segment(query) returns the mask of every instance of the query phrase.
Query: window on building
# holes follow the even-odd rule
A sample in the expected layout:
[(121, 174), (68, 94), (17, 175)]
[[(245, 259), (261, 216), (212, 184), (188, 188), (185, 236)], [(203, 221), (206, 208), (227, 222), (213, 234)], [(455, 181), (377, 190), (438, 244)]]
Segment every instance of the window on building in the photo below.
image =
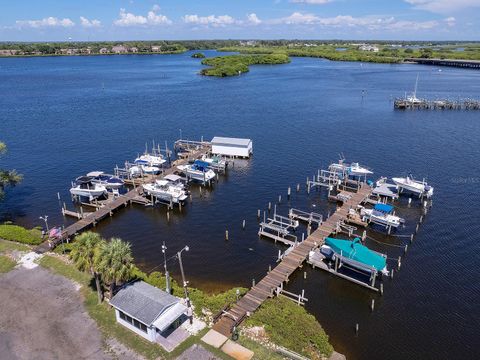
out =
[(126, 322), (132, 325), (146, 333), (147, 332), (147, 328), (144, 324), (120, 311), (119, 312), (119, 317)]

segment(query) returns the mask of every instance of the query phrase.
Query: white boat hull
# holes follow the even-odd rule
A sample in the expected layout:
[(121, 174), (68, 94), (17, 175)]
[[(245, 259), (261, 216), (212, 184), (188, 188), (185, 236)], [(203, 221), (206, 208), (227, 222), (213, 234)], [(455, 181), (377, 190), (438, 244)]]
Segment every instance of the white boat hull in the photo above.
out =
[(84, 197), (89, 197), (87, 198), (93, 197), (95, 198), (101, 196), (106, 193), (106, 188), (102, 186), (100, 187), (102, 188), (97, 187), (94, 189), (80, 189), (76, 187), (70, 189), (70, 192), (72, 195)]

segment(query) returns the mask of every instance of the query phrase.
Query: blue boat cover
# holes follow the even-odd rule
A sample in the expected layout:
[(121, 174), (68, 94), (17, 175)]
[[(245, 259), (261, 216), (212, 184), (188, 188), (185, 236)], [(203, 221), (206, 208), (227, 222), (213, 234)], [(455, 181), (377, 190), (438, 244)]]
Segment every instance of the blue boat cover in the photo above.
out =
[(193, 165), (194, 167), (195, 168), (201, 171), (206, 171), (208, 169), (209, 165), (210, 164), (206, 162), (201, 160), (195, 160)]
[(335, 253), (340, 254), (344, 257), (351, 259), (366, 265), (370, 267), (374, 267), (376, 270), (381, 271), (386, 267), (386, 259), (381, 255), (369, 249), (365, 246), (360, 243), (360, 239), (356, 238), (352, 241), (333, 238), (327, 237), (325, 240), (325, 244), (332, 248)]
[(380, 211), (385, 213), (389, 213), (393, 211), (394, 207), (390, 205), (386, 204), (378, 203), (379, 204), (375, 204), (374, 209), (378, 211)]

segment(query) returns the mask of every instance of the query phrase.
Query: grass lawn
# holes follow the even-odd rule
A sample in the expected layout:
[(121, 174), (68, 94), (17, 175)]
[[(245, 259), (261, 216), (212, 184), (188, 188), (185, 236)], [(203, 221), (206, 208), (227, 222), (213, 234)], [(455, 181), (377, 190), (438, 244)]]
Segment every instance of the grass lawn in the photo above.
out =
[(98, 305), (96, 291), (91, 287), (92, 279), (90, 275), (79, 271), (72, 265), (68, 264), (61, 259), (51, 256), (44, 256), (39, 262), (40, 265), (58, 274), (68, 278), (83, 285), (81, 290), (84, 297), (84, 304), (90, 316), (96, 321), (97, 325), (105, 338), (114, 338), (129, 348), (148, 359), (162, 358), (167, 359), (175, 358), (192, 345), (198, 343), (219, 357), (225, 359), (231, 359), (219, 350), (200, 342), (200, 338), (206, 333), (207, 329), (195, 336), (191, 336), (172, 352), (168, 353), (162, 349), (159, 345), (152, 343), (139, 336), (116, 322), (114, 310), (105, 303)]
[(30, 249), (27, 245), (6, 240), (0, 239), (0, 253), (7, 251), (11, 251), (15, 250), (22, 251), (27, 251)]
[(16, 264), (16, 262), (10, 258), (6, 256), (0, 255), (0, 273), (6, 273), (8, 272), (14, 268)]
[(255, 341), (248, 338), (244, 336), (240, 336), (240, 337), (237, 343), (245, 347), (254, 352), (254, 355), (253, 359), (258, 360), (281, 360), (285, 359), (281, 355), (276, 353), (260, 344)]
[(26, 244), (37, 245), (43, 241), (41, 235), (41, 231), (37, 229), (33, 229), (29, 230), (23, 227), (15, 225), (8, 224), (0, 225), (0, 239), (4, 239), (6, 240), (13, 241)]

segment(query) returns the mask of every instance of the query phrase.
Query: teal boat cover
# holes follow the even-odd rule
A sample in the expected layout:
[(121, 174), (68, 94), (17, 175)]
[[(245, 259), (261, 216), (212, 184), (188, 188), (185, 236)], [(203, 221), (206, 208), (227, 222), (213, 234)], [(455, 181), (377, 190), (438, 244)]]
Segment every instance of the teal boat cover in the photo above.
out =
[(386, 259), (381, 255), (369, 249), (365, 246), (360, 243), (360, 238), (356, 238), (352, 241), (327, 237), (325, 241), (325, 244), (332, 248), (334, 252), (341, 255), (346, 258), (351, 259), (366, 265), (370, 267), (374, 267), (378, 271), (382, 271), (386, 266)]

